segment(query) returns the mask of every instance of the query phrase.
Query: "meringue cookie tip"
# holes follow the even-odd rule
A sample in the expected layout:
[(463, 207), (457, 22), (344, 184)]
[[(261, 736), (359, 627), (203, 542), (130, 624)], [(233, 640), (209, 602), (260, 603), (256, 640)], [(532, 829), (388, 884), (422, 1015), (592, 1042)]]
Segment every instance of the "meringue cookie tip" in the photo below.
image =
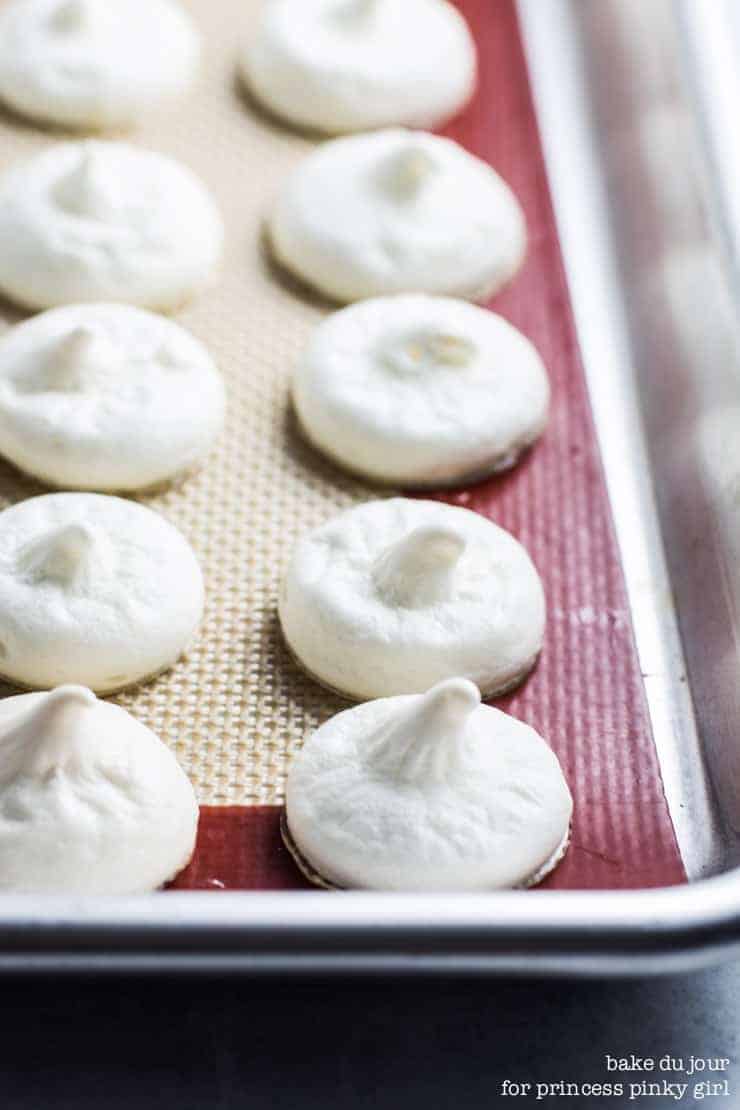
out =
[(384, 0), (344, 0), (334, 8), (330, 10), (329, 15), (336, 23), (349, 25), (355, 28), (371, 17), (377, 15)]
[(74, 32), (83, 31), (95, 26), (99, 18), (105, 11), (105, 5), (95, 4), (95, 0), (66, 0), (52, 12), (49, 24), (54, 30), (62, 32)]
[(62, 767), (74, 755), (75, 747), (74, 737), (80, 721), (80, 717), (96, 704), (97, 699), (92, 691), (83, 686), (70, 684), (57, 687), (36, 701), (21, 718), (18, 724), (5, 735), (4, 742), (10, 752), (15, 751), (16, 759), (7, 759), (4, 781), (19, 774), (44, 776), (56, 768)]
[(381, 167), (381, 180), (391, 196), (403, 201), (408, 201), (417, 197), (422, 191), (425, 185), (434, 177), (437, 164), (427, 145), (409, 136), (407, 144), (399, 150), (392, 153), (389, 157), (386, 164)]
[(450, 678), (439, 683), (417, 699), (413, 700), (410, 708), (389, 726), (383, 726), (367, 741), (368, 763), (376, 769), (407, 783), (442, 782), (449, 776), (460, 757), (465, 724), (481, 703), (480, 691), (475, 684), (465, 678)]
[(99, 555), (99, 538), (95, 529), (85, 522), (73, 522), (48, 532), (21, 549), (18, 563), (21, 574), (32, 583), (52, 582), (69, 589), (79, 582), (85, 570), (89, 568), (94, 558), (94, 552)]
[(116, 211), (115, 196), (116, 179), (110, 177), (106, 170), (104, 148), (95, 142), (90, 140), (81, 144), (77, 163), (71, 167), (55, 188), (55, 196), (59, 205), (72, 215), (103, 221), (114, 216)]
[(120, 363), (120, 351), (96, 329), (88, 325), (80, 324), (59, 340), (50, 353), (45, 370), (46, 385), (53, 391), (85, 391), (98, 379), (107, 374)]
[(466, 547), (465, 537), (454, 527), (444, 524), (419, 525), (401, 539), (393, 542), (376, 560), (372, 573), (378, 594), (390, 603), (408, 608), (433, 604), (450, 595), (452, 574)]

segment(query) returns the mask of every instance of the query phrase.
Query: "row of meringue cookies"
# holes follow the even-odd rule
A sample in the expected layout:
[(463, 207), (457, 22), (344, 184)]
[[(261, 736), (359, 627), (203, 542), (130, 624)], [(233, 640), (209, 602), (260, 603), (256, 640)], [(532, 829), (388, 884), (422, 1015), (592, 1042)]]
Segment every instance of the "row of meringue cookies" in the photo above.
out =
[[(154, 677), (175, 664), (196, 634), (203, 615), (204, 585), (197, 559), (185, 537), (163, 517), (139, 503), (109, 494), (149, 491), (185, 478), (203, 463), (222, 430), (225, 407), (224, 383), (207, 349), (179, 325), (154, 313), (174, 310), (213, 280), (225, 236), (220, 216), (208, 192), (187, 168), (164, 156), (119, 142), (58, 142), (0, 177), (0, 293), (24, 308), (43, 311), (0, 337), (0, 456), (43, 483), (68, 491), (33, 497), (0, 512), (0, 675), (14, 685), (38, 691), (0, 700), (0, 891), (71, 894), (132, 894), (158, 889), (188, 865), (195, 848), (199, 811), (193, 787), (170, 749), (123, 708), (96, 698)], [(197, 32), (179, 7), (168, 0), (14, 0), (0, 11), (0, 100), (38, 122), (88, 129), (128, 127), (160, 100), (174, 99), (190, 85), (200, 52)]]
[[(567, 845), (572, 802), (560, 768), (544, 741), (518, 722), (482, 705), (471, 677), (489, 694), (510, 687), (528, 672), (541, 646), (545, 607), (539, 579), (524, 550), (500, 528), (464, 509), (398, 499), (358, 507), (304, 540), (295, 553), (279, 608), (286, 639), (303, 665), (320, 680), (353, 696), (379, 699), (334, 718), (308, 742), (289, 776), (284, 837), (300, 866), (320, 886), (484, 889), (535, 883), (559, 861)], [(504, 322), (469, 305), (418, 296), (357, 306), (327, 322), (305, 364), (329, 387), (322, 370), (334, 351), (338, 368), (358, 364), (343, 356), (342, 335), (367, 355), (364, 364), (378, 379), (368, 392), (360, 374), (353, 412), (325, 386), (293, 390), (303, 426), (314, 443), (351, 464), (364, 427), (366, 443), (353, 468), (389, 482), (451, 484), (509, 465), (540, 431), (547, 410), (547, 378), (532, 347)], [(454, 144), (427, 135), (394, 130), (329, 144), (301, 166), (275, 208), (269, 236), (279, 262), (335, 300), (408, 292), (484, 298), (512, 276), (524, 254), (524, 221), (514, 196), (493, 171)], [(273, 70), (294, 105), (317, 101), (309, 79), (326, 73), (328, 59), (349, 58), (350, 78), (329, 84), (353, 99), (358, 87), (367, 89), (368, 67), (387, 91), (391, 72), (376, 69), (379, 59), (407, 49), (409, 28), (424, 26), (438, 46), (454, 26), (452, 73), (468, 72), (444, 109), (451, 113), (467, 99), (474, 82), (474, 50), (463, 21), (445, 0), (417, 0), (402, 9), (379, 0), (276, 0), (265, 7), (260, 33), (245, 59), (245, 75), (252, 89), (280, 113), (250, 73), (250, 56), (269, 60), (271, 33), (285, 52)], [(324, 119), (323, 131), (388, 124), (431, 125), (440, 119), (440, 69), (395, 84), (385, 118)], [(536, 400), (528, 404), (525, 391), (498, 421), (496, 437), (477, 415), (487, 381), (509, 351), (516, 381), (523, 375)], [(61, 530), (61, 545), (23, 545), (43, 576), (78, 581), (79, 551), (91, 546), (74, 530)], [(88, 213), (102, 220), (130, 209), (105, 184), (105, 166), (86, 158), (79, 169)], [(173, 307), (178, 298), (127, 282), (150, 307)], [(22, 214), (20, 260), (26, 238), (36, 250), (35, 217)], [(404, 427), (386, 419), (395, 409), (399, 385), (410, 416)], [(390, 866), (374, 870), (369, 864), (377, 850), (385, 850)], [(445, 412), (455, 412), (465, 395), (464, 418), (446, 421)], [(31, 304), (28, 294), (5, 287), (11, 296)], [(378, 89), (355, 103), (379, 103)], [(293, 48), (307, 49), (298, 67)], [(302, 35), (290, 38), (293, 18)]]
[[(435, 126), (464, 107), (475, 87), (476, 52), (469, 30), (456, 8), (444, 0), (276, 0), (266, 5), (241, 67), (246, 85), (265, 108), (294, 126), (330, 134), (371, 131), (327, 141), (301, 163), (282, 189), (268, 221), (267, 238), (277, 265), (334, 303), (350, 304), (320, 324), (292, 376), (292, 401), (304, 437), (333, 463), (373, 483), (419, 490), (464, 485), (513, 466), (546, 427), (550, 393), (546, 371), (533, 344), (502, 318), (469, 302), (487, 300), (516, 274), (526, 250), (525, 217), (513, 192), (495, 171), (454, 142), (413, 128)], [(531, 671), (543, 644), (546, 602), (540, 578), (525, 549), (508, 533), (477, 513), (434, 501), (392, 497), (353, 507), (302, 538), (292, 556), (278, 603), (284, 639), (297, 662), (319, 683), (363, 704), (336, 715), (310, 737), (288, 771), (282, 839), (307, 879), (325, 889), (484, 890), (530, 886), (542, 880), (561, 860), (568, 846), (573, 802), (558, 759), (536, 731), (480, 701), (513, 688)], [(425, 50), (409, 51), (408, 42), (424, 40)]]

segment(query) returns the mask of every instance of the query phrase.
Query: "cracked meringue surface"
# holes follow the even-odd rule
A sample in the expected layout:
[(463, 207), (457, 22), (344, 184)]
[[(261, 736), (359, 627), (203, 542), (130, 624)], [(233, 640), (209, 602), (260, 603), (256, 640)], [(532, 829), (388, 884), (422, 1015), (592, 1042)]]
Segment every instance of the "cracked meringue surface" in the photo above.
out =
[(547, 374), (535, 347), (515, 328), (493, 312), (450, 298), (409, 294), (367, 300), (329, 316), (316, 330), (293, 374), (292, 396), (302, 430), (312, 444), (346, 469), (379, 482), (417, 488), (459, 485), (513, 465), (542, 432), (547, 420), (550, 392)]
[(128, 305), (87, 305), (52, 309), (20, 324), (0, 337), (0, 454), (24, 471), (55, 487), (108, 491), (132, 491), (150, 488), (185, 475), (204, 460), (222, 429), (225, 403), (223, 382), (206, 348), (176, 323)]
[(203, 577), (192, 549), (182, 534), (162, 516), (143, 506), (121, 498), (89, 493), (55, 493), (29, 499), (0, 512), (0, 675), (16, 685), (45, 690), (66, 683), (82, 684), (102, 694), (136, 684), (170, 667), (186, 649), (201, 620), (204, 598)]
[(524, 213), (510, 188), (490, 166), (453, 141), (420, 131), (392, 129), (327, 141), (302, 161), (283, 187), (269, 221), (269, 237), (274, 257), (285, 269), (332, 300), (343, 303), (390, 294), (408, 292), (449, 295), (471, 300), (485, 300), (511, 279), (522, 263), (527, 245)]
[(478, 688), (466, 679), (447, 678), (423, 694), (391, 697), (369, 702), (337, 714), (312, 735), (292, 763), (287, 780), (285, 841), (301, 867), (317, 883), (348, 889), (402, 891), (479, 891), (529, 886), (542, 880), (561, 860), (568, 846), (572, 798), (556, 756), (536, 731), (514, 718), (481, 703)]
[(358, 700), (424, 691), (443, 678), (461, 676), (472, 680), (488, 697), (509, 689), (522, 680), (535, 663), (544, 637), (545, 601), (540, 578), (525, 549), (513, 536), (476, 512), (438, 502), (399, 498), (368, 502), (345, 511), (305, 536), (295, 548), (280, 594), (279, 615), (286, 643), (304, 669), (324, 685)]
[(221, 217), (205, 187), (188, 168), (163, 155), (119, 142), (86, 141), (54, 144), (27, 161), (5, 170), (0, 179), (0, 292), (19, 304), (36, 310), (80, 302), (120, 302), (163, 311), (177, 308), (209, 283), (221, 257), (224, 233)]
[(129, 895), (155, 890), (185, 867), (194, 852), (199, 810), (192, 786), (171, 752), (156, 735), (119, 706), (98, 700), (88, 688), (66, 684), (50, 692), (26, 694), (0, 700), (0, 892), (90, 895)]
[(239, 67), (247, 87), (269, 111), (298, 127), (332, 135), (398, 125), (433, 128), (462, 110), (474, 91), (476, 80), (476, 49), (468, 27), (458, 9), (444, 0), (307, 0), (273, 0), (263, 3), (255, 33), (243, 50)]
[(129, 127), (163, 101), (169, 101), (183, 94), (196, 74), (200, 51), (199, 37), (192, 22), (181, 7), (171, 0), (12, 0), (0, 9), (0, 99), (16, 112), (45, 124), (91, 130)]

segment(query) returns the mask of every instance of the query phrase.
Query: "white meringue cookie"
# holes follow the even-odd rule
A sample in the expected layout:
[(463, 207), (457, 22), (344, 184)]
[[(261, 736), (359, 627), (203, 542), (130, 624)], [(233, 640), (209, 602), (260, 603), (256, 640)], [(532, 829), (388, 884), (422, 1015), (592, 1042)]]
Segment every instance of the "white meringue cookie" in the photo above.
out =
[(277, 261), (295, 275), (334, 300), (347, 302), (399, 292), (428, 292), (482, 301), (506, 283), (521, 265), (527, 244), (524, 215), (512, 191), (492, 168), (451, 140), (421, 132), (394, 129), (334, 140), (321, 146), (298, 166), (279, 197), (270, 222), (270, 241)]
[(192, 786), (169, 749), (151, 731), (118, 706), (97, 700), (90, 690), (77, 686), (62, 686), (50, 692), (27, 694), (0, 700), (0, 892), (85, 895), (129, 895), (155, 890), (185, 867), (193, 856), (198, 820), (198, 808)]
[(14, 110), (37, 121), (69, 127), (94, 129), (128, 127), (161, 101), (181, 94), (194, 78), (199, 56), (199, 38), (191, 21), (180, 7), (169, 0), (12, 0), (0, 9), (0, 98)]
[(67, 488), (128, 491), (148, 488), (186, 474), (207, 455), (222, 427), (224, 412), (224, 384), (206, 349), (178, 325), (162, 317), (129, 306), (87, 304), (50, 310), (15, 327), (0, 338), (0, 453), (19, 468), (52, 485)]
[(529, 886), (542, 880), (558, 863), (567, 849), (573, 801), (556, 756), (532, 728), (497, 710), (480, 704), (480, 693), (471, 682), (454, 678), (441, 682), (425, 694), (388, 698), (366, 703), (336, 715), (311, 736), (291, 766), (287, 782), (285, 839), (305, 873), (317, 883), (344, 888), (402, 891), (474, 891)]
[(476, 82), (476, 49), (470, 32), (458, 9), (444, 0), (271, 0), (263, 4), (258, 27), (241, 58), (241, 71), (246, 84), (269, 110), (297, 126), (331, 134), (399, 125), (432, 128), (456, 114), (469, 100)]
[(92, 141), (55, 144), (24, 163), (7, 170), (0, 179), (0, 291), (14, 301), (34, 309), (87, 301), (118, 301), (161, 310), (175, 309), (209, 282), (219, 260), (224, 239), (221, 217), (205, 188), (189, 169), (162, 155), (122, 143)]
[(187, 647), (201, 619), (204, 593), (201, 571), (190, 546), (180, 532), (160, 515), (129, 500), (88, 493), (60, 493), (31, 498), (0, 513), (0, 675), (18, 685), (46, 689), (65, 683), (80, 683), (102, 693), (132, 685), (171, 666)]
[(399, 498), (367, 502), (344, 512), (309, 534), (296, 547), (284, 582), (278, 609), (286, 642), (303, 667), (322, 684), (359, 700), (425, 690), (445, 677), (462, 676), (471, 680), (489, 697), (513, 686), (532, 668), (543, 643), (545, 604), (541, 581), (526, 551), (512, 536), (476, 512), (437, 502)]
[(377, 481), (417, 487), (438, 487), (467, 481), (510, 467), (543, 430), (547, 419), (550, 390), (546, 371), (534, 346), (502, 317), (473, 305), (452, 299), (411, 294), (365, 301), (333, 314), (318, 327), (293, 376), (292, 394), (299, 421), (308, 439), (321, 451), (347, 469)]

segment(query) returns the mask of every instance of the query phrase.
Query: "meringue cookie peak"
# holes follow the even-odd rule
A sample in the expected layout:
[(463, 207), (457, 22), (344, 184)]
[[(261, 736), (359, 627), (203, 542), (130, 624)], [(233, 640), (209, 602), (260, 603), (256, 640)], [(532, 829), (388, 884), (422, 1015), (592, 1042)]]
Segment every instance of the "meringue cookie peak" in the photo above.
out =
[(394, 336), (394, 341), (383, 351), (382, 358), (386, 365), (392, 370), (401, 375), (409, 375), (432, 371), (436, 368), (459, 367), (469, 366), (476, 356), (477, 350), (475, 344), (467, 337), (435, 330), (408, 338), (404, 337), (400, 343)]
[(367, 741), (367, 764), (377, 771), (406, 783), (431, 784), (447, 781), (459, 766), (465, 752), (467, 729), (481, 701), (479, 689), (469, 680), (454, 678), (439, 683), (419, 698), (412, 700), (410, 706), (395, 719), (383, 723)]
[(56, 337), (40, 351), (29, 371), (17, 376), (0, 372), (0, 402), (12, 408), (15, 394), (21, 397), (44, 393), (85, 394), (116, 387), (112, 380), (115, 374), (124, 370), (122, 348), (100, 329), (82, 323)]
[(185, 351), (180, 347), (176, 347), (171, 343), (165, 342), (158, 349), (155, 356), (155, 362), (169, 370), (182, 370), (192, 367), (194, 360), (192, 356), (192, 351)]
[(121, 208), (117, 178), (113, 177), (107, 168), (103, 149), (99, 150), (94, 143), (85, 143), (80, 147), (79, 158), (76, 165), (71, 166), (58, 184), (55, 191), (56, 200), (62, 208), (72, 215), (102, 222), (114, 221)]
[(77, 751), (76, 738), (85, 728), (85, 717), (98, 700), (87, 687), (72, 685), (59, 686), (43, 698), (32, 702), (2, 739), (0, 751), (0, 786), (19, 776), (44, 777), (55, 771), (62, 770), (75, 763)]
[(383, 186), (390, 195), (401, 201), (412, 201), (419, 197), (425, 186), (433, 178), (438, 167), (436, 162), (429, 150), (411, 138), (407, 146), (393, 153), (381, 168), (380, 180)]
[(359, 28), (372, 17), (376, 17), (386, 0), (340, 0), (336, 7), (327, 13), (330, 18), (340, 25), (344, 24), (354, 29)]
[(84, 392), (121, 365), (122, 359), (121, 351), (101, 331), (86, 325), (78, 325), (55, 344), (46, 361), (43, 376), (45, 387), (52, 391), (63, 391)]
[(450, 526), (432, 524), (419, 526), (384, 550), (376, 560), (372, 574), (378, 594), (389, 604), (409, 608), (427, 607), (450, 598), (452, 594), (452, 581), (456, 567), (465, 550), (466, 540), (460, 531)]
[(106, 563), (102, 556), (102, 537), (95, 528), (85, 523), (71, 523), (49, 532), (31, 542), (20, 551), (18, 563), (20, 572), (27, 581), (37, 584), (45, 582), (54, 583), (63, 588), (70, 589), (78, 588), (94, 573), (100, 573)]
[(88, 32), (95, 29), (105, 17), (108, 7), (106, 3), (101, 3), (97, 0), (68, 0), (53, 11), (49, 23), (53, 30), (64, 33), (81, 32)]

